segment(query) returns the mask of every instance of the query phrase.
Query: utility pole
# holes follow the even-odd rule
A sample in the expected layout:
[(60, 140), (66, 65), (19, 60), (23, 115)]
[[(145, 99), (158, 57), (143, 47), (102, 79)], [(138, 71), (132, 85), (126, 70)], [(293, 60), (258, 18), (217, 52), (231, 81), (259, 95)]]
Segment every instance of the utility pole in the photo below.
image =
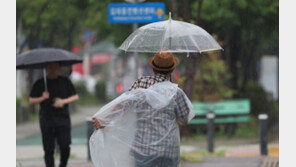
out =
[[(135, 67), (134, 72), (135, 70), (135, 79), (138, 79), (138, 66), (139, 68), (138, 63), (139, 65), (138, 58), (138, 53), (136, 52), (134, 52), (133, 56), (134, 54)], [(146, 0), (125, 0), (126, 2), (135, 3), (143, 2)], [(138, 26), (138, 23), (134, 23), (132, 24), (133, 32), (137, 30)]]
[[(136, 51), (134, 54), (135, 59), (134, 57), (135, 65), (135, 79), (138, 79), (138, 66), (139, 68), (138, 63), (139, 63), (138, 60), (138, 54)], [(137, 23), (133, 23), (133, 32), (137, 30), (138, 26), (138, 24)]]

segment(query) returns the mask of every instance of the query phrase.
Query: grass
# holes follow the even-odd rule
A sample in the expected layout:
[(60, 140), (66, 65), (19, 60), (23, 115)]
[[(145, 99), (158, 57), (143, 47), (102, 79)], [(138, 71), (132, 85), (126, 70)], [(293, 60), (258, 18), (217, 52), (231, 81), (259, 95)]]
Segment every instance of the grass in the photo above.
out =
[(78, 105), (96, 105), (101, 103), (103, 102), (99, 101), (100, 100), (93, 95), (89, 94), (88, 95), (80, 96), (78, 102), (77, 100)]
[(214, 153), (210, 153), (206, 151), (201, 151), (190, 153), (185, 153), (181, 154), (180, 158), (181, 158), (182, 161), (193, 162), (202, 162), (204, 161), (204, 157), (215, 156), (221, 157), (225, 156), (226, 150), (221, 150), (219, 151)]
[(95, 95), (89, 94), (85, 94), (87, 95), (81, 95), (79, 96), (79, 100), (77, 101), (78, 105), (91, 105), (106, 104), (114, 99), (112, 98), (107, 98), (106, 100), (102, 100), (98, 99)]
[(186, 155), (181, 155), (180, 159), (181, 157), (181, 161), (192, 162), (204, 162), (204, 158), (203, 157), (195, 156), (190, 155), (192, 156)]
[(33, 121), (38, 120), (39, 116), (39, 113), (38, 115), (39, 112), (35, 112), (37, 113), (31, 114), (29, 116), (29, 121)]

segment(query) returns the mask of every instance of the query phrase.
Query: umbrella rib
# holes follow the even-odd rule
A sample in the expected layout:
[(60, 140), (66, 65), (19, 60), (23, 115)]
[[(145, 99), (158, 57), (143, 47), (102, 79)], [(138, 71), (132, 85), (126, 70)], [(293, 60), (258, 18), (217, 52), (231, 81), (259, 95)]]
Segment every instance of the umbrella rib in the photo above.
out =
[(201, 48), (200, 48), (194, 39), (192, 39), (191, 35), (190, 38), (197, 47), (198, 48), (200, 53), (202, 52)]
[[(186, 44), (186, 43), (183, 37), (182, 36), (180, 37), (184, 43), (184, 45), (186, 48), (186, 50), (189, 50), (187, 45)], [(199, 46), (194, 42), (196, 44), (197, 48)], [(190, 35), (189, 37), (191, 37)], [(192, 39), (191, 38), (191, 40), (192, 40)]]
[[(167, 30), (165, 27), (164, 31), (165, 30), (164, 34), (162, 38), (162, 42), (160, 50), (163, 48), (164, 40), (165, 42), (165, 37)], [(165, 26), (169, 25), (167, 24), (165, 24)], [(171, 48), (168, 49), (171, 50)]]
[(129, 43), (127, 49), (126, 47), (126, 52), (130, 46), (135, 39), (136, 39), (137, 35), (135, 35), (131, 41)]
[[(145, 40), (146, 38), (145, 37), (147, 33), (147, 29), (145, 32), (143, 29), (144, 34), (143, 32), (143, 38), (141, 38)], [(141, 44), (138, 44), (142, 46), (143, 44), (142, 45), (143, 41), (144, 40), (141, 40)], [(144, 44), (144, 46), (145, 46), (145, 45)]]

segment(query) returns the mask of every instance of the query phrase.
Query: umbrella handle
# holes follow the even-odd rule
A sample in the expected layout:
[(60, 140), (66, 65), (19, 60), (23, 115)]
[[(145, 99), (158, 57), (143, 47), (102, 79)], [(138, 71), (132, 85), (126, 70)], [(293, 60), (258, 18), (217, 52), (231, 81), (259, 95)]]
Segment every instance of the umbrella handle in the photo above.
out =
[(45, 87), (45, 91), (48, 91), (47, 87), (47, 83), (46, 72), (46, 68), (43, 68), (43, 72), (44, 80)]

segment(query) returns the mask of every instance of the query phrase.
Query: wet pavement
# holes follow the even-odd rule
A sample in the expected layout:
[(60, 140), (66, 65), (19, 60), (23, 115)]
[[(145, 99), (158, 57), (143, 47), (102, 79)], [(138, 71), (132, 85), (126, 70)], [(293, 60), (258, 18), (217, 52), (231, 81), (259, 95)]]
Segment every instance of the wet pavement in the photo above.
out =
[[(230, 157), (205, 157), (203, 162), (189, 163), (191, 162), (181, 162), (181, 167), (261, 167), (262, 163), (263, 163), (264, 157), (250, 157), (246, 158)], [(17, 161), (17, 167), (43, 167), (45, 166), (43, 162), (39, 159), (30, 159), (32, 160), (27, 160)], [(68, 167), (93, 167), (93, 164), (89, 161), (81, 159), (70, 159), (68, 165)], [(58, 160), (56, 160), (56, 167), (58, 164)]]
[[(263, 167), (262, 165), (268, 163), (266, 157), (260, 156), (259, 143), (257, 139), (249, 139), (235, 140), (236, 139), (227, 141), (219, 140), (215, 140), (216, 146), (215, 151), (225, 150), (225, 154), (224, 157), (201, 157), (202, 161), (192, 163), (188, 162), (182, 162), (180, 167), (257, 167)], [(44, 167), (43, 154), (43, 150), (41, 144), (39, 125), (37, 121), (17, 126), (17, 132), (16, 161), (17, 167)], [(87, 160), (86, 131), (86, 118), (92, 116), (101, 106), (79, 106), (77, 113), (71, 115), (72, 125), (72, 136), (71, 155), (69, 160), (68, 167), (92, 167), (92, 162)], [(193, 153), (200, 150), (204, 150), (206, 147), (206, 141), (195, 141), (192, 143), (188, 142), (181, 144), (181, 152), (186, 153)], [(278, 144), (278, 140), (269, 143), (270, 156), (275, 159), (271, 161), (278, 162), (278, 155), (279, 149)], [(59, 159), (56, 157), (56, 166), (58, 166)]]

